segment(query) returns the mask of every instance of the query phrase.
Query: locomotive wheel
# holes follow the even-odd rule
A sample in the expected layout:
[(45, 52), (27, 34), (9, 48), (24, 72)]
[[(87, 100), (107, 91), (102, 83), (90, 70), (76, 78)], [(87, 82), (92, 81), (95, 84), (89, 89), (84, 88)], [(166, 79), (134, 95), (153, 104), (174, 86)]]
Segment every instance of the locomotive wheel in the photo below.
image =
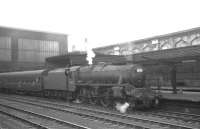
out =
[(93, 90), (90, 91), (89, 102), (90, 104), (94, 105), (98, 104), (98, 100), (96, 96), (95, 98), (95, 91)]
[(95, 105), (99, 102), (98, 101), (96, 97), (93, 97), (89, 98), (89, 103), (93, 105)]
[(149, 100), (145, 99), (144, 101), (143, 99), (143, 103), (145, 107), (145, 108), (149, 108), (151, 106), (151, 102)]
[(77, 98), (80, 102), (81, 103), (86, 103), (87, 101), (86, 96), (85, 98), (86, 90), (84, 89), (80, 89), (79, 93), (77, 97)]
[(100, 99), (100, 102), (103, 107), (109, 107), (111, 105), (111, 101), (109, 97), (104, 97)]
[(132, 110), (136, 108), (136, 102), (134, 101), (132, 101), (130, 107), (132, 107), (128, 109)]
[(85, 97), (81, 96), (78, 96), (78, 101), (79, 99), (80, 103), (85, 103), (86, 101)]
[(109, 107), (112, 103), (110, 98), (109, 91), (107, 91), (103, 93), (103, 96), (100, 100), (101, 105), (104, 107)]

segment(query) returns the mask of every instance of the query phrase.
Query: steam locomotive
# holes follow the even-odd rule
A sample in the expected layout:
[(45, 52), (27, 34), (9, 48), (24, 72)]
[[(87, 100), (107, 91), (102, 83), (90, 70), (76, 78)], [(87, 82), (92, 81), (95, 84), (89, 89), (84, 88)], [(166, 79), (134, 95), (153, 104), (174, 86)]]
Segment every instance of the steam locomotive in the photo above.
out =
[(12, 93), (34, 94), (35, 95), (37, 94), (46, 97), (53, 97), (64, 98), (71, 101), (75, 101), (77, 100), (82, 103), (99, 104), (103, 105), (104, 107), (108, 107), (113, 105), (117, 102), (123, 103), (128, 102), (131, 108), (146, 107), (148, 108), (159, 104), (159, 96), (154, 92), (147, 86), (145, 84), (145, 70), (142, 66), (134, 64), (126, 65), (119, 65), (97, 64), (99, 65), (79, 66), (74, 66), (66, 68), (53, 69), (49, 70), (46, 69), (42, 70), (28, 71), (16, 72), (0, 73), (0, 81), (1, 91)]

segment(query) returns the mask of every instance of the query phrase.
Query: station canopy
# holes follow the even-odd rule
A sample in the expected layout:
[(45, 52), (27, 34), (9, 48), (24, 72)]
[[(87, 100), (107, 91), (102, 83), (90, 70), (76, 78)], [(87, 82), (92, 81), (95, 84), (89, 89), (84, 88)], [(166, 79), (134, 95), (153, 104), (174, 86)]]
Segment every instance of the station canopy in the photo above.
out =
[(195, 62), (199, 60), (200, 60), (200, 45), (195, 45), (193, 46), (182, 47), (176, 48), (168, 49), (156, 51), (147, 52), (135, 54), (128, 56), (127, 55), (127, 59), (130, 63), (130, 61), (134, 63), (149, 64), (166, 63), (178, 63), (191, 62)]
[(93, 63), (96, 64), (99, 62), (103, 62), (115, 64), (119, 64), (134, 63), (151, 65), (163, 63), (166, 64), (170, 63), (171, 64), (181, 63), (188, 62), (195, 62), (199, 60), (200, 60), (200, 45), (196, 45), (192, 46), (182, 47), (169, 49), (154, 51), (146, 52), (129, 55), (106, 55), (98, 53), (94, 53), (97, 55), (93, 58)]

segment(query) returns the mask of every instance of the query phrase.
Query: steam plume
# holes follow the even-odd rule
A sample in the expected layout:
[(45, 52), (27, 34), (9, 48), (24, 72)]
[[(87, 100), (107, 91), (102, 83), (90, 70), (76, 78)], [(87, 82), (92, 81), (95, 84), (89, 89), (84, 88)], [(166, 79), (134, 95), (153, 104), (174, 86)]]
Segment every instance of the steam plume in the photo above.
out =
[(126, 113), (127, 110), (130, 105), (129, 103), (125, 102), (124, 104), (118, 103), (116, 103), (116, 108), (119, 112), (120, 110), (120, 113)]

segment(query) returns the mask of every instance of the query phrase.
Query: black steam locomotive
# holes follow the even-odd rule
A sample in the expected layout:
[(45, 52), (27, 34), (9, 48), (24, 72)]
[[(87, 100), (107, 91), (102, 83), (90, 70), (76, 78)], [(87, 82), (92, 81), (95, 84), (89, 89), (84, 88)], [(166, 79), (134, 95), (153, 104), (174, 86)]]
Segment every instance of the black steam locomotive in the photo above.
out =
[(75, 66), (67, 68), (54, 69), (50, 70), (44, 70), (28, 71), (16, 72), (0, 73), (0, 85), (1, 91), (12, 93), (34, 94), (34, 95), (38, 94), (47, 97), (52, 97), (65, 98), (73, 101), (77, 100), (82, 103), (86, 102), (92, 104), (100, 104), (106, 107), (113, 105), (117, 102), (123, 103), (125, 102), (129, 103), (131, 107), (150, 107), (158, 105), (159, 101), (158, 95), (145, 85), (145, 72), (143, 67), (139, 65), (116, 65), (98, 64), (100, 65), (79, 66)]

